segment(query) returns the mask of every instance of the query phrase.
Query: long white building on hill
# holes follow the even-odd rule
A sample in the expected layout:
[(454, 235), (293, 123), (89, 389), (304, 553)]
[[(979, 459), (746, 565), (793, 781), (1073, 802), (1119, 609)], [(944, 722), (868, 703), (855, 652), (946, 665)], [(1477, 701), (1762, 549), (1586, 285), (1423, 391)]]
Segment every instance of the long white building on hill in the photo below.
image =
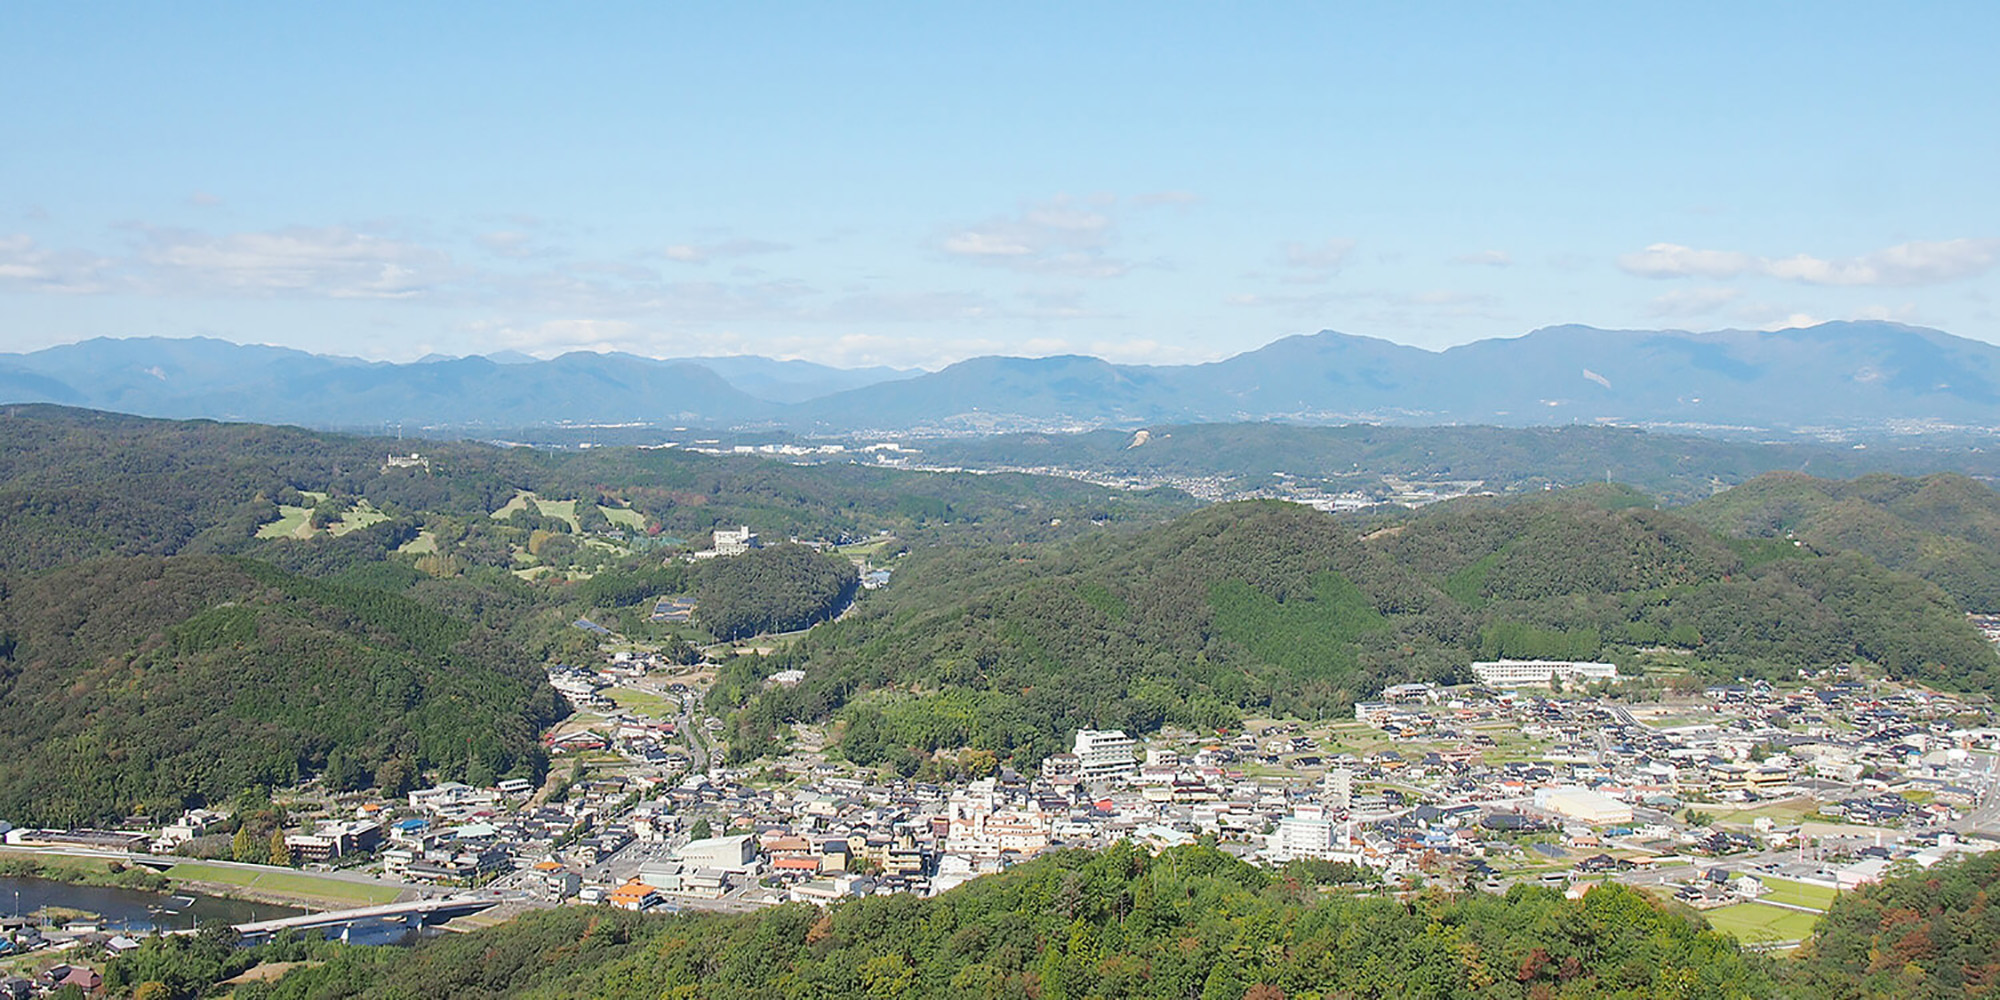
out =
[(1585, 682), (1599, 680), (1615, 682), (1620, 680), (1615, 664), (1597, 662), (1579, 661), (1499, 659), (1472, 663), (1471, 669), (1476, 678), (1484, 685), (1495, 688), (1506, 688), (1528, 686), (1550, 686), (1552, 680)]

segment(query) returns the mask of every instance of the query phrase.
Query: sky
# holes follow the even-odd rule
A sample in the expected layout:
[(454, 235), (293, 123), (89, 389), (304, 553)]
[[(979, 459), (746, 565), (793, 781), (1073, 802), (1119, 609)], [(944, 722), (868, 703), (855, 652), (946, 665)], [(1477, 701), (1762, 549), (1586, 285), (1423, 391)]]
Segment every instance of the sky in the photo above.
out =
[(1568, 322), (1611, 328), (1780, 328), (1831, 319), (1887, 318), (1999, 343), (2000, 3), (826, 4), (44, 4), (0, 2), (0, 352), (29, 351), (97, 336), (204, 336), (385, 360), (508, 351), (622, 350), (656, 357), (755, 354), (849, 366), (936, 367), (979, 354), (1091, 354), (1119, 362), (1174, 364), (1214, 360), (1323, 328), (1434, 349)]

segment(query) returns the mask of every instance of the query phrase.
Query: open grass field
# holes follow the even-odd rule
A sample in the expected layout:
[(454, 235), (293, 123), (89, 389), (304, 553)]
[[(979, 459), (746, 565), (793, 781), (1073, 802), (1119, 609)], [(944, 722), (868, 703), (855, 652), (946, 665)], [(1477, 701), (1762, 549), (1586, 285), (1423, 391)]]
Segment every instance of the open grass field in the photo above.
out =
[(537, 510), (543, 517), (558, 518), (569, 523), (572, 532), (581, 534), (580, 524), (575, 509), (577, 500), (550, 500), (537, 498), (534, 502)]
[(1837, 894), (1836, 889), (1776, 878), (1760, 877), (1761, 882), (1772, 891), (1763, 897), (1763, 901), (1801, 906), (1823, 911), (1829, 907)]
[(642, 532), (646, 526), (644, 515), (638, 511), (627, 508), (622, 508), (598, 505), (598, 508), (611, 523)]
[(312, 508), (281, 505), (279, 508), (281, 515), (279, 519), (261, 526), (256, 533), (256, 538), (265, 539), (296, 537), (305, 529)]
[(679, 714), (679, 708), (677, 703), (663, 696), (623, 687), (614, 686), (604, 690), (604, 695), (615, 704), (645, 717), (664, 720), (676, 718)]
[(340, 523), (331, 527), (331, 533), (337, 536), (389, 520), (389, 516), (375, 507), (365, 498), (357, 501), (344, 515)]
[(394, 902), (402, 888), (394, 885), (373, 885), (319, 877), (305, 872), (251, 870), (194, 861), (177, 864), (166, 872), (169, 878), (239, 886), (248, 889), (335, 902), (368, 905)]
[(426, 529), (420, 532), (418, 536), (405, 543), (397, 549), (399, 553), (420, 555), (437, 553), (438, 549), (436, 536)]
[(510, 516), (516, 511), (529, 509), (528, 505), (535, 500), (535, 495), (529, 491), (517, 491), (516, 495), (500, 508), (492, 512), (490, 516), (494, 519), (501, 520)]
[(1809, 936), (1818, 918), (1812, 914), (1753, 903), (1743, 903), (1704, 912), (1703, 916), (1719, 931), (1732, 934), (1744, 942), (1799, 940)]
[(1818, 805), (1810, 799), (1798, 798), (1757, 804), (1748, 808), (1732, 809), (1727, 804), (1702, 804), (1701, 811), (1712, 813), (1718, 822), (1749, 824), (1760, 818), (1769, 818), (1781, 825), (1790, 825), (1799, 822), (1803, 817), (1816, 814)]

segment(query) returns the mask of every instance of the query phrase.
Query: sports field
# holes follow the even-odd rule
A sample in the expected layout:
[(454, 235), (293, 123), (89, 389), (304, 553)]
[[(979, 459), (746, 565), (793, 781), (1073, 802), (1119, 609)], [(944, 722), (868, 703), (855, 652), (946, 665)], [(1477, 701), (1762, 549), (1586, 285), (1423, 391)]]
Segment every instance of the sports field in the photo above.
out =
[(401, 887), (394, 885), (374, 885), (321, 877), (303, 872), (243, 868), (192, 861), (175, 865), (165, 872), (170, 879), (196, 881), (230, 885), (276, 894), (305, 897), (339, 903), (376, 904), (392, 902), (400, 895)]
[(1732, 934), (1744, 942), (1800, 940), (1809, 936), (1818, 918), (1813, 914), (1754, 903), (1743, 903), (1704, 912), (1703, 916), (1719, 931)]
[(1838, 893), (1835, 889), (1778, 878), (1760, 877), (1760, 881), (1770, 890), (1761, 900), (1767, 902), (1786, 904), (1824, 911), (1829, 907)]

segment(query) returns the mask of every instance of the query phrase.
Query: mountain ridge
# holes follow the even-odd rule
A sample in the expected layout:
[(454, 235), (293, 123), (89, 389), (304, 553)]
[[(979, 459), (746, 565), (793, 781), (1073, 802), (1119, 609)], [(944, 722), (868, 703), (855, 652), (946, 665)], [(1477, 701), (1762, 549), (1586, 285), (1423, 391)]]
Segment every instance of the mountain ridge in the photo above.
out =
[(170, 418), (201, 417), (340, 428), (398, 422), (441, 427), (512, 427), (589, 422), (783, 428), (805, 433), (980, 433), (1236, 421), (1529, 426), (1596, 423), (1720, 432), (1818, 435), (1938, 429), (1992, 433), (2000, 429), (2000, 347), (1929, 328), (1856, 320), (1778, 331), (1610, 330), (1563, 324), (1435, 351), (1332, 330), (1286, 337), (1222, 360), (1190, 365), (1124, 365), (1085, 355), (974, 357), (929, 373), (883, 367), (852, 369), (750, 356), (661, 358), (577, 351), (541, 361), (506, 351), (398, 365), (201, 338), (100, 338), (24, 354), (0, 355), (0, 402), (50, 402)]

